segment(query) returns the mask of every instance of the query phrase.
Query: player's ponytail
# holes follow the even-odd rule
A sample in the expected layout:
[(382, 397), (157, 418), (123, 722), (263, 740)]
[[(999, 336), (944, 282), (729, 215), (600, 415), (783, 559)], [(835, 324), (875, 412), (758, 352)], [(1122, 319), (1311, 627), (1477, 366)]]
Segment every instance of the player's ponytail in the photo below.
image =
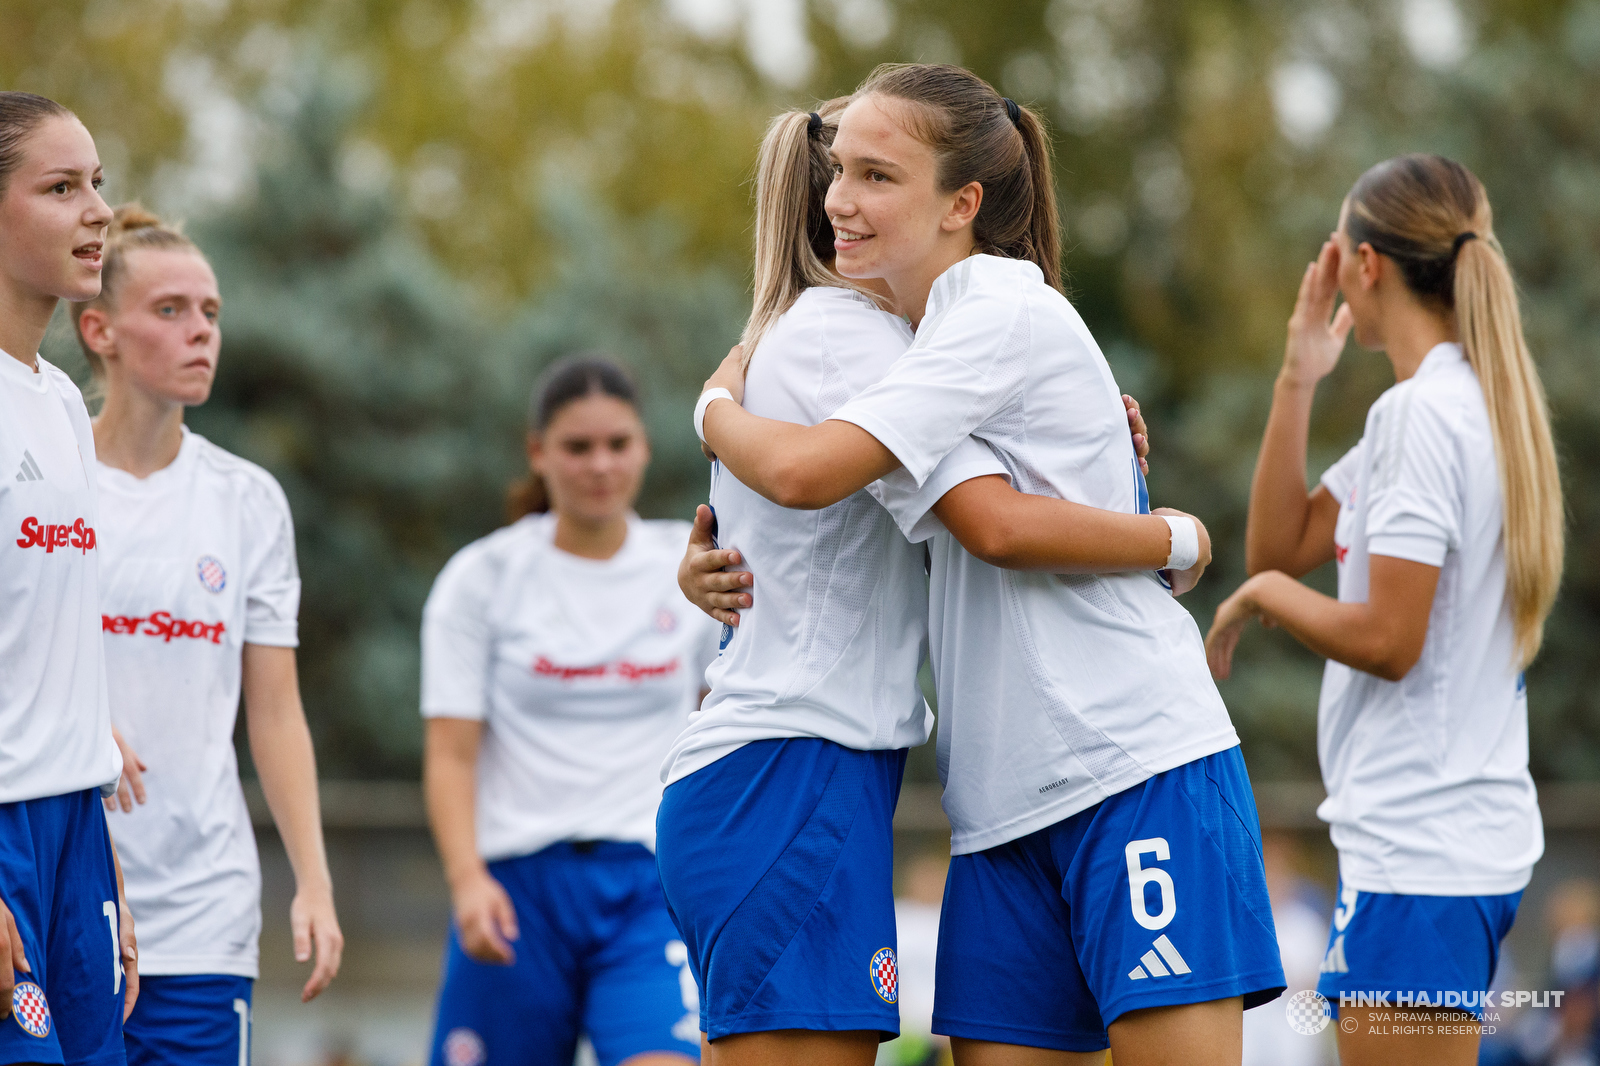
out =
[(1484, 188), (1472, 173), (1456, 162), (1434, 155), (1410, 155), (1382, 162), (1363, 175), (1350, 192), (1346, 228), (1352, 244), (1367, 243), (1396, 262), (1409, 288), (1423, 299), (1453, 310), (1462, 346), (1482, 388), (1494, 441), (1502, 493), (1507, 587), (1520, 666), (1531, 662), (1541, 645), (1544, 622), (1556, 599), (1563, 567), (1564, 519), (1561, 485), (1544, 390), (1524, 337), (1514, 281), (1493, 227), (1492, 211)]
[(66, 107), (49, 98), (30, 93), (17, 91), (0, 91), (0, 195), (4, 194), (10, 177), (22, 160), (24, 139), (47, 119), (56, 116), (68, 116), (72, 114)]
[(129, 267), (129, 257), (134, 251), (183, 249), (204, 256), (177, 224), (168, 224), (136, 201), (117, 206), (104, 240), (101, 291), (94, 299), (73, 305), (71, 313), (81, 348), (97, 384), (104, 382), (105, 368), (103, 360), (84, 339), (81, 327), (82, 315), (90, 308), (114, 308)]
[(975, 181), (983, 188), (983, 198), (972, 228), (978, 252), (1035, 262), (1052, 288), (1062, 289), (1060, 224), (1054, 186), (1051, 143), (1041, 117), (1034, 111), (1003, 97), (978, 75), (957, 66), (933, 64), (885, 64), (877, 67), (856, 92), (856, 97), (877, 94), (907, 102), (912, 134), (931, 146), (939, 163), (938, 188), (949, 193)]
[(753, 305), (740, 341), (746, 368), (761, 338), (806, 288), (822, 285), (858, 288), (828, 270), (834, 256), (832, 227), (826, 215), (825, 200), (833, 176), (828, 153), (847, 97), (822, 103), (816, 112), (787, 111), (772, 120), (760, 146), (757, 167)]
[[(542, 434), (567, 404), (592, 395), (606, 395), (626, 403), (638, 411), (637, 388), (628, 372), (618, 361), (600, 353), (580, 353), (557, 360), (544, 371), (535, 385), (529, 405), (528, 428), (532, 434)], [(530, 470), (527, 474), (513, 481), (506, 490), (504, 506), (506, 524), (510, 524), (530, 514), (547, 513), (550, 503), (548, 493), (542, 479)]]

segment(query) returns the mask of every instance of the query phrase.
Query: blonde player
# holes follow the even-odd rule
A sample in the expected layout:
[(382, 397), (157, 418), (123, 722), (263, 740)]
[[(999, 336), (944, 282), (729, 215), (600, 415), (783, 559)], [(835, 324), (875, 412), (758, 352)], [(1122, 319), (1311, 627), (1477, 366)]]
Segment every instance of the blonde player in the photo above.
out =
[[(853, 279), (881, 278), (917, 330), (911, 348), (876, 382), (813, 426), (758, 417), (730, 400), (741, 379), (738, 357), (727, 359), (702, 398), (704, 437), (729, 474), (768, 500), (823, 509), (873, 483), (903, 531), (931, 539), (931, 652), (941, 700), (940, 761), (955, 850), (941, 925), (934, 1032), (951, 1036), (958, 1063), (1100, 1062), (1109, 1041), (1119, 1065), (1162, 1062), (1238, 1063), (1242, 1008), (1274, 998), (1284, 986), (1262, 870), (1258, 823), (1235, 732), (1209, 674), (1196, 626), (1149, 569), (1075, 577), (1002, 568), (983, 556), (991, 515), (960, 506), (985, 477), (945, 489), (939, 469), (978, 436), (1020, 489), (1120, 511), (1122, 521), (1147, 521), (1144, 486), (1113, 378), (1093, 339), (1059, 289), (1059, 243), (1047, 137), (1039, 119), (959, 67), (909, 65), (880, 67), (850, 101), (831, 151), (835, 177), (826, 200), (838, 273)], [(1175, 516), (1160, 549), (1188, 556), (1198, 527)], [(1113, 552), (1119, 540), (1110, 523), (1082, 530), (1080, 552)]]
[(316, 961), (301, 998), (317, 996), (337, 973), (342, 947), (321, 831), (314, 755), (295, 676), (299, 582), (288, 502), (270, 474), (185, 428), (184, 409), (207, 401), (219, 359), (221, 296), (208, 260), (186, 237), (136, 205), (119, 206), (105, 241), (102, 291), (74, 309), (81, 344), (106, 398), (94, 425), (100, 499), (101, 615), (111, 706), (126, 765), (115, 834), (131, 904), (143, 931), (144, 990), (124, 1029), (129, 1063), (234, 1066), (248, 1057), (250, 1009), (261, 925), (259, 864), (232, 738), (242, 690), (252, 756), (297, 880), (290, 916), (297, 959)]
[(104, 235), (112, 214), (98, 193), (102, 178), (94, 142), (77, 117), (52, 100), (21, 92), (0, 92), (0, 1063), (120, 1064), (123, 1016), (137, 1000), (138, 977), (131, 923), (99, 799), (116, 782), (121, 762), (111, 735), (99, 625), (99, 534), (92, 433), (82, 397), (67, 376), (35, 353), (58, 301), (90, 299), (100, 291)]
[(570, 1066), (579, 1034), (587, 1035), (602, 1066), (670, 1066), (698, 1060), (698, 1004), (685, 950), (666, 907), (653, 854), (661, 758), (700, 700), (705, 666), (716, 653), (716, 627), (684, 603), (674, 583), (686, 522), (642, 520), (632, 511), (650, 456), (635, 386), (620, 366), (604, 357), (573, 357), (551, 366), (536, 388), (529, 415), (528, 452), (535, 479), (520, 499), (524, 517), (459, 551), (439, 575), (424, 609), (422, 711), (427, 723), (425, 782), (429, 812), (454, 904), (431, 1058), (433, 1066)]
[[(1319, 809), (1339, 852), (1341, 889), (1318, 990), (1360, 1025), (1338, 1029), (1341, 1062), (1358, 1066), (1420, 1062), (1466, 1065), (1477, 1060), (1478, 1026), (1440, 1017), (1432, 1032), (1396, 1035), (1368, 1024), (1369, 1009), (1343, 997), (1385, 995), (1389, 1010), (1478, 1012), (1522, 892), (1543, 849), (1542, 825), (1529, 768), (1524, 668), (1534, 657), (1559, 586), (1563, 555), (1562, 495), (1542, 386), (1524, 340), (1513, 280), (1494, 232), (1486, 190), (1463, 165), (1435, 155), (1410, 155), (1378, 164), (1356, 181), (1341, 210), (1339, 226), (1302, 279), (1252, 490), (1246, 549), (1252, 578), (1220, 606), (1207, 643), (1214, 671), (1226, 678), (1238, 637), (1252, 617), (1278, 625), (1328, 660), (1319, 707), (1319, 752), (1328, 798)], [(1371, 406), (1362, 438), (1308, 493), (1304, 477), (1309, 419), (1315, 385), (1335, 367), (1352, 327), (1359, 345), (1386, 352), (1398, 382)], [(1331, 599), (1293, 580), (1333, 558), (1338, 563), (1338, 596)]]

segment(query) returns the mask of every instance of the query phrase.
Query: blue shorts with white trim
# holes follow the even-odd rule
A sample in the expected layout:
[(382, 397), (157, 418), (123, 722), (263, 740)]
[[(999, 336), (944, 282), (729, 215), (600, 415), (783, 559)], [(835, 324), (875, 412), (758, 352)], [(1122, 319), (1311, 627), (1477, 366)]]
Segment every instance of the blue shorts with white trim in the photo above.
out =
[(1481, 896), (1433, 896), (1361, 892), (1342, 884), (1317, 990), (1337, 1010), (1341, 1004), (1381, 1005), (1389, 1009), (1457, 1009), (1483, 1016), (1483, 997), (1497, 965), (1501, 943), (1513, 924), (1523, 892)]
[(667, 787), (658, 815), (658, 861), (668, 903), (686, 946), (701, 998), (701, 1028), (712, 1041), (729, 1034), (790, 1029), (830, 1031), (873, 1030), (891, 1037), (899, 1033), (895, 924), (892, 889), (893, 846), (892, 821), (907, 755), (904, 750), (858, 751), (816, 737), (753, 741)]
[(254, 982), (249, 978), (231, 975), (141, 975), (139, 996), (124, 1028), (128, 1066), (248, 1066), (250, 1059), (250, 1016)]
[(1286, 988), (1262, 865), (1258, 818), (1240, 749), (1236, 746), (1159, 774), (1051, 826), (996, 847), (952, 858), (940, 928), (933, 1031), (953, 1037), (1080, 1052), (1100, 1051), (1110, 1046), (1106, 1027), (1128, 1011), (1242, 996), (1246, 1009), (1274, 999)]
[(526, 1066), (571, 1066), (580, 1033), (588, 1036), (601, 1066), (611, 1066), (646, 1052), (672, 1052), (699, 1059), (696, 992), (686, 970), (686, 954), (666, 909), (653, 855), (642, 844), (610, 841), (560, 842), (529, 855), (488, 863), (489, 873), (504, 887), (516, 911), (520, 937), (512, 944), (516, 959), (508, 966), (478, 962), (465, 954), (453, 922), (447, 947), (430, 1060), (431, 1066), (477, 1066), (506, 1062)]
[(32, 973), (16, 972), (11, 1016), (0, 1020), (0, 1064), (31, 1063), (101, 1066), (124, 1063), (122, 1024), (124, 986), (118, 941), (119, 908), (111, 845), (98, 789), (92, 788), (62, 795), (0, 804), (0, 895), (16, 921)]

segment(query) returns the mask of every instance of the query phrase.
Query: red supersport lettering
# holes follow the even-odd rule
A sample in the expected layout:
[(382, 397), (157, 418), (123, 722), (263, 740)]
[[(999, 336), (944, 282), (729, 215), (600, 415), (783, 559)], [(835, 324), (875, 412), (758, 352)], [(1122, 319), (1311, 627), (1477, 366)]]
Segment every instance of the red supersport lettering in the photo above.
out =
[(1339, 545), (1335, 542), (1336, 559), (1339, 564), (1344, 563), (1349, 550), (1348, 546)]
[(175, 638), (184, 638), (208, 640), (214, 644), (220, 644), (222, 635), (226, 631), (225, 622), (207, 623), (199, 621), (176, 619), (167, 611), (157, 611), (148, 616), (140, 617), (102, 615), (102, 631), (116, 634), (140, 634), (160, 638), (169, 643)]
[(20, 548), (43, 547), (48, 555), (58, 547), (71, 547), (80, 549), (81, 555), (96, 547), (96, 537), (94, 527), (86, 526), (81, 516), (71, 524), (46, 524), (31, 516), (23, 519), (19, 530), (22, 536), (15, 541)]
[(626, 660), (579, 667), (558, 665), (541, 654), (533, 664), (532, 671), (536, 676), (551, 677), (567, 682), (585, 678), (597, 679), (614, 675), (624, 680), (637, 683), (643, 681), (668, 677), (676, 673), (680, 666), (680, 660), (676, 658), (660, 664), (636, 664)]

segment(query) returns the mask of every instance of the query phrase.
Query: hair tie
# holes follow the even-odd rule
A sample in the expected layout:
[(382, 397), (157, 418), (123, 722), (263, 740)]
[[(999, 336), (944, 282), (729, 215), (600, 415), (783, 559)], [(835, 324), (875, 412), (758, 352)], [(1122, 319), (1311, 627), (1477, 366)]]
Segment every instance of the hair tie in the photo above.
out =
[(1466, 242), (1477, 238), (1477, 234), (1471, 231), (1467, 231), (1458, 235), (1454, 240), (1452, 248), (1452, 256), (1458, 255), (1461, 248)]
[(811, 112), (809, 116), (808, 127), (808, 137), (817, 137), (823, 128), (823, 120), (817, 112)]
[(1003, 98), (1003, 102), (1008, 116), (1014, 127), (1020, 128), (1020, 117), (1021, 111), (1019, 106), (1015, 101), (1010, 98)]

